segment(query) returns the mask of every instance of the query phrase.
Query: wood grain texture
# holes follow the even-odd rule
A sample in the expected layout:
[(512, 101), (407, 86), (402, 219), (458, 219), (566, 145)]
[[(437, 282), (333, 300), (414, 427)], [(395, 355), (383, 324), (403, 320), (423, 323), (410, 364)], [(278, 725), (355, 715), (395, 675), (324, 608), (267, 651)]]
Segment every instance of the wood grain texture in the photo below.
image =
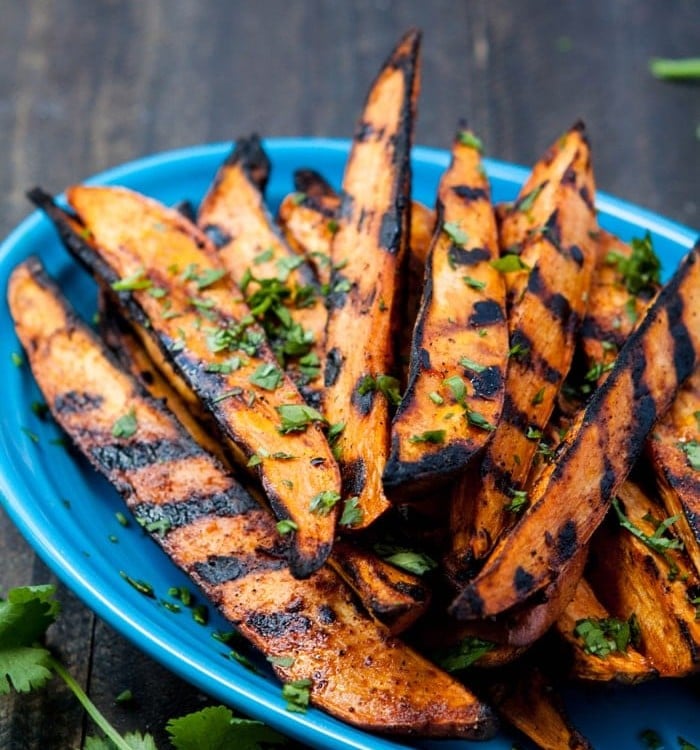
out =
[[(700, 6), (693, 0), (592, 0), (586, 3), (545, 3), (540, 0), (432, 0), (353, 0), (258, 0), (254, 3), (219, 0), (29, 0), (23, 3), (0, 1), (0, 127), (4, 145), (0, 169), (0, 236), (30, 211), (23, 192), (38, 181), (53, 192), (109, 166), (153, 152), (205, 141), (228, 140), (257, 129), (262, 135), (351, 135), (367, 86), (400, 34), (412, 24), (424, 29), (423, 93), (419, 105), (416, 142), (448, 148), (457, 119), (463, 115), (484, 139), (489, 156), (530, 164), (551, 140), (579, 117), (585, 118), (592, 138), (598, 187), (694, 226), (700, 225), (700, 98), (697, 85), (659, 83), (646, 70), (650, 56), (696, 56)], [(62, 587), (64, 613), (50, 640), (76, 676), (120, 729), (162, 730), (167, 719), (201, 706), (204, 697), (146, 658), (97, 620)], [(0, 747), (9, 750), (80, 748), (87, 725), (73, 699), (55, 683), (51, 692), (0, 700)], [(50, 575), (0, 511), (0, 593), (15, 585), (52, 580)], [(113, 697), (128, 686), (137, 698), (131, 708), (113, 706)]]

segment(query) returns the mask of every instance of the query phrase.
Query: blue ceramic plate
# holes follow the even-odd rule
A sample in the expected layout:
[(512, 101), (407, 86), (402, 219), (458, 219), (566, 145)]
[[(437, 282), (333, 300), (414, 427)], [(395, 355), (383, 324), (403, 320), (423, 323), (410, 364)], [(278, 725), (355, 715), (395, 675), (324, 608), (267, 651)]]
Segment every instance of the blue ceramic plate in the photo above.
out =
[[(95, 612), (143, 650), (208, 694), (317, 748), (366, 748), (385, 750), (409, 747), (401, 742), (369, 735), (314, 709), (303, 715), (286, 712), (279, 685), (267, 669), (256, 675), (224, 657), (228, 650), (210, 636), (213, 631), (227, 626), (214, 614), (208, 626), (198, 625), (186, 611), (176, 615), (126, 584), (118, 571), (149, 580), (160, 598), (166, 598), (169, 586), (187, 584), (184, 576), (133, 522), (125, 529), (114, 516), (124, 508), (117, 494), (82, 459), (54, 441), (60, 435), (54, 423), (41, 421), (30, 407), (40, 396), (26, 364), (18, 367), (13, 362), (12, 352), (20, 352), (4, 299), (10, 269), (32, 252), (39, 255), (87, 320), (94, 312), (94, 285), (87, 275), (67, 256), (48, 221), (36, 212), (21, 224), (0, 247), (0, 289), (4, 290), (0, 311), (0, 380), (3, 390), (0, 412), (0, 495), (5, 508), (37, 553)], [(668, 748), (674, 747), (677, 734), (699, 743), (697, 684), (664, 682), (632, 688), (571, 689), (567, 696), (572, 718), (597, 748), (639, 748), (639, 732), (650, 727), (662, 734)], [(107, 171), (88, 182), (126, 185), (171, 205), (184, 198), (199, 201), (229, 148), (227, 143), (189, 148), (147, 158)], [(346, 142), (317, 139), (279, 139), (266, 143), (274, 168), (267, 194), (273, 208), (292, 187), (292, 171), (299, 167), (315, 167), (338, 186), (350, 144)], [(621, 201), (599, 195), (600, 223), (626, 240), (650, 230), (668, 276), (696, 237), (690, 230)], [(431, 205), (439, 178), (448, 161), (448, 153), (417, 147), (414, 152), (414, 198)], [(494, 161), (486, 162), (496, 201), (512, 200), (526, 175), (525, 169)], [(510, 749), (513, 739), (503, 734), (489, 743), (427, 742), (418, 746), (446, 750), (473, 746)]]

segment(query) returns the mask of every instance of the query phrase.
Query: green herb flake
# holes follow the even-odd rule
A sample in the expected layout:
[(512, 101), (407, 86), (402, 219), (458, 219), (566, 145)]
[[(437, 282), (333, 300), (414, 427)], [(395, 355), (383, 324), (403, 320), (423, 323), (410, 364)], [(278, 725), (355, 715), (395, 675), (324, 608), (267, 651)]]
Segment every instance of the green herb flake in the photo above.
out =
[(115, 517), (118, 523), (123, 527), (129, 527), (129, 521), (123, 512), (119, 511), (115, 513)]
[(298, 525), (293, 521), (289, 519), (284, 519), (276, 522), (276, 528), (279, 534), (284, 536), (298, 529)]
[(136, 432), (138, 427), (135, 410), (133, 407), (129, 412), (116, 420), (112, 428), (112, 436), (116, 438), (131, 438)]
[(459, 364), (465, 368), (476, 373), (483, 373), (487, 368), (486, 366), (482, 365), (475, 361), (467, 357), (463, 357), (459, 359)]
[(419, 576), (436, 569), (438, 563), (432, 558), (426, 554), (408, 550), (401, 550), (384, 557), (385, 561), (397, 567)]
[(326, 225), (328, 231), (332, 234), (336, 234), (340, 228), (338, 221), (334, 219), (330, 219)]
[(173, 603), (166, 600), (161, 600), (160, 602), (161, 606), (169, 612), (175, 614), (181, 613), (182, 609), (179, 605)]
[(453, 673), (465, 670), (471, 666), (487, 653), (494, 649), (496, 644), (490, 641), (484, 640), (475, 636), (468, 636), (461, 640), (459, 644), (449, 648), (443, 649), (433, 654), (433, 660), (443, 669), (449, 673)]
[(339, 523), (341, 526), (350, 527), (358, 525), (363, 520), (363, 512), (359, 505), (359, 497), (354, 496), (349, 498), (345, 501), (342, 514)]
[(530, 348), (526, 345), (519, 342), (512, 346), (511, 346), (508, 352), (508, 357), (518, 359), (524, 357), (529, 354)]
[(462, 277), (462, 278), (466, 285), (476, 290), (483, 290), (486, 286), (486, 282), (480, 281), (470, 276), (466, 275)]
[(256, 255), (253, 261), (253, 265), (260, 265), (269, 261), (274, 258), (274, 248), (268, 248)]
[(429, 393), (429, 397), (433, 403), (437, 405), (441, 405), (444, 403), (444, 399), (440, 394), (435, 391), (433, 391)]
[(325, 423), (326, 421), (322, 414), (313, 408), (303, 404), (290, 404), (276, 407), (276, 410), (280, 416), (281, 420), (278, 431), (283, 434), (291, 432), (306, 430), (309, 425), (315, 422), (320, 422)]
[(515, 208), (524, 213), (530, 212), (536, 200), (544, 188), (546, 183), (542, 183), (517, 201)]
[(583, 647), (586, 652), (602, 659), (615, 652), (625, 653), (630, 645), (634, 641), (635, 627), (633, 616), (628, 620), (622, 620), (615, 618), (591, 618), (581, 619), (576, 622), (573, 633), (583, 641)]
[(153, 286), (146, 291), (150, 296), (156, 299), (160, 299), (164, 298), (167, 294), (167, 290), (161, 287)]
[(522, 261), (519, 255), (511, 254), (507, 254), (490, 262), (490, 265), (501, 273), (510, 273), (525, 270), (530, 270), (528, 265)]
[(24, 363), (24, 359), (21, 354), (16, 352), (12, 352), (10, 356), (12, 364), (17, 368), (22, 367)]
[(312, 513), (323, 516), (327, 516), (339, 501), (341, 497), (337, 491), (331, 490), (327, 490), (318, 493), (310, 500), (309, 509)]
[(281, 370), (273, 364), (269, 363), (265, 363), (260, 365), (250, 377), (249, 382), (265, 390), (272, 391), (276, 390), (280, 385), (283, 378), (283, 374)]
[(212, 399), (212, 403), (219, 403), (230, 398), (234, 397), (239, 396), (243, 393), (243, 389), (240, 387), (235, 387), (225, 392), (220, 394)]
[(305, 713), (309, 704), (310, 698), (310, 688), (313, 682), (309, 679), (303, 679), (284, 684), (282, 688), (282, 696), (286, 701), (286, 710), (292, 712)]
[(132, 291), (143, 290), (151, 288), (153, 285), (152, 281), (145, 275), (145, 270), (142, 268), (136, 271), (132, 274), (112, 283), (111, 288), (115, 291), (121, 292), (124, 291)]
[(294, 255), (285, 257), (278, 259), (276, 265), (278, 269), (277, 279), (283, 282), (287, 281), (292, 271), (293, 271), (303, 264), (303, 259), (301, 256)]
[(204, 626), (208, 623), (209, 615), (208, 609), (206, 605), (198, 605), (192, 608), (192, 618), (196, 623)]
[(483, 145), (481, 140), (470, 130), (463, 129), (458, 132), (457, 139), (460, 144), (475, 149), (478, 153), (483, 153)]
[(443, 385), (447, 387), (456, 403), (463, 405), (467, 394), (467, 389), (464, 380), (459, 376), (452, 376), (443, 380)]
[(535, 406), (542, 404), (544, 400), (545, 389), (543, 386), (534, 396), (531, 401), (531, 405)]
[(19, 428), (25, 436), (33, 443), (38, 444), (40, 440), (39, 436), (28, 428), (23, 426)]
[(445, 222), (442, 226), (442, 230), (449, 236), (452, 241), (458, 245), (463, 246), (468, 242), (468, 236), (466, 232), (462, 230), (458, 222)]
[(432, 444), (442, 444), (445, 440), (446, 430), (429, 430), (422, 433), (414, 435), (409, 438), (409, 443), (419, 444), (423, 443)]
[(242, 365), (242, 361), (240, 357), (233, 357), (228, 360), (218, 363), (210, 363), (206, 365), (205, 370), (207, 372), (214, 372), (224, 374), (229, 374), (239, 369)]
[(283, 668), (288, 668), (292, 666), (295, 662), (294, 657), (288, 656), (268, 656), (267, 661), (274, 666), (277, 666)]
[(300, 205), (305, 201), (307, 196), (305, 192), (297, 191), (290, 195), (291, 202), (295, 205)]
[(130, 576), (124, 571), (119, 571), (119, 575), (130, 585), (140, 593), (151, 598), (155, 598), (153, 586), (149, 583), (139, 579), (136, 579)]
[(526, 438), (530, 440), (540, 440), (543, 436), (542, 430), (532, 427), (533, 426), (528, 426), (526, 434)]
[(652, 75), (657, 78), (663, 80), (691, 80), (700, 78), (700, 58), (678, 58), (674, 59), (666, 58), (652, 58), (649, 62), (649, 68)]
[(129, 689), (125, 689), (116, 696), (114, 700), (115, 704), (123, 704), (131, 702), (133, 699), (133, 692)]
[(371, 375), (365, 375), (360, 382), (358, 388), (359, 395), (365, 395), (371, 392), (378, 391), (382, 393), (392, 405), (397, 405), (401, 403), (400, 385), (398, 379), (392, 376), (381, 374), (375, 377)]
[(195, 281), (198, 289), (201, 290), (211, 286), (226, 276), (227, 272), (225, 269), (208, 268), (196, 277)]
[(677, 443), (681, 450), (685, 453), (688, 464), (696, 471), (700, 471), (700, 442), (693, 440)]
[(636, 296), (643, 292), (653, 293), (660, 282), (661, 264), (653, 246), (651, 235), (647, 232), (643, 238), (634, 238), (629, 242), (633, 252), (627, 257), (611, 251), (606, 257), (606, 264), (615, 266), (622, 279), (624, 286), (631, 295)]
[(492, 423), (488, 422), (485, 417), (478, 412), (471, 410), (467, 410), (466, 417), (469, 424), (480, 429), (488, 431), (493, 431), (497, 428)]
[(528, 503), (528, 495), (526, 491), (522, 490), (511, 490), (511, 494), (512, 500), (505, 507), (506, 510), (515, 513), (522, 511)]

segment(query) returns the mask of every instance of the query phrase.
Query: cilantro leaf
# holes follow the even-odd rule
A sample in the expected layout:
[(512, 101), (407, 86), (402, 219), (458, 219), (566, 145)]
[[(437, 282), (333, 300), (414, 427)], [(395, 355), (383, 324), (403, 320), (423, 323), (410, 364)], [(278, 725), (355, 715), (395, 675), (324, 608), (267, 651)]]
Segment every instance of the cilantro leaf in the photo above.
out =
[(686, 455), (689, 465), (696, 471), (700, 471), (700, 442), (694, 440), (683, 443), (679, 443), (679, 446)]
[(285, 742), (283, 737), (260, 722), (236, 717), (231, 710), (223, 706), (211, 706), (190, 714), (169, 721), (166, 728), (171, 742), (177, 750), (201, 750), (205, 737), (207, 750), (229, 750), (234, 747), (238, 750), (260, 750), (262, 743), (279, 745)]
[(288, 404), (275, 407), (281, 418), (281, 423), (277, 430), (283, 434), (296, 431), (304, 431), (313, 422), (326, 422), (325, 418), (318, 410), (303, 404)]
[(499, 258), (490, 262), (491, 266), (502, 273), (507, 273), (516, 272), (522, 270), (529, 270), (529, 266), (523, 262), (519, 256), (514, 254), (505, 254)]
[(625, 653), (630, 643), (634, 642), (637, 631), (636, 621), (633, 614), (628, 621), (615, 618), (589, 618), (577, 620), (573, 633), (583, 640), (583, 648), (588, 653), (603, 658), (614, 652)]
[[(138, 732), (131, 732), (124, 735), (123, 739), (131, 750), (158, 750), (153, 737), (151, 734), (142, 734)], [(84, 750), (114, 750), (118, 747), (110, 739), (91, 736), (86, 738)]]
[(615, 266), (622, 277), (623, 282), (628, 292), (635, 296), (643, 292), (654, 293), (656, 285), (660, 283), (661, 264), (655, 252), (650, 234), (647, 232), (643, 238), (633, 238), (630, 242), (633, 251), (628, 257), (611, 251), (606, 257), (606, 264)]
[(442, 227), (443, 231), (458, 245), (465, 245), (468, 241), (468, 235), (460, 226), (458, 222), (445, 222)]
[(451, 673), (463, 670), (475, 663), (480, 658), (494, 648), (496, 644), (492, 642), (473, 636), (467, 636), (456, 645), (446, 649), (443, 649), (433, 654), (433, 660), (446, 671)]

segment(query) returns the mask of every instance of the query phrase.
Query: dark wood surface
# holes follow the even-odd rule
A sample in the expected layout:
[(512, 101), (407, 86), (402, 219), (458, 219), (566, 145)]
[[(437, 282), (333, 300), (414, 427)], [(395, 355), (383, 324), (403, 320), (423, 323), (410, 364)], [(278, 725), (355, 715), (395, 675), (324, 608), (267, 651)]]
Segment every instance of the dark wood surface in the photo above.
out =
[[(228, 140), (254, 130), (266, 135), (350, 135), (369, 81), (401, 32), (414, 24), (424, 30), (424, 66), (417, 143), (447, 147), (457, 119), (464, 115), (483, 137), (490, 156), (530, 164), (551, 140), (578, 118), (586, 120), (592, 138), (599, 187), (695, 227), (700, 225), (700, 87), (658, 82), (647, 73), (649, 57), (700, 55), (700, 5), (694, 0), (592, 0), (585, 2), (482, 0), (401, 0), (259, 0), (252, 2), (185, 0), (32, 0), (23, 3), (0, 0), (0, 127), (4, 156), (0, 170), (0, 234), (4, 235), (29, 211), (23, 191), (38, 182), (54, 192), (106, 167), (159, 150), (208, 141)], [(50, 643), (91, 696), (120, 729), (152, 730), (165, 748), (163, 729), (166, 719), (206, 705), (208, 699), (135, 650), (62, 587), (58, 587), (65, 611), (51, 634)], [(79, 748), (92, 730), (72, 696), (56, 684), (32, 696), (0, 698), (0, 746), (3, 750)], [(0, 510), (0, 593), (14, 586), (55, 580)], [(133, 690), (135, 702), (128, 709), (114, 705), (114, 697), (127, 687)]]

